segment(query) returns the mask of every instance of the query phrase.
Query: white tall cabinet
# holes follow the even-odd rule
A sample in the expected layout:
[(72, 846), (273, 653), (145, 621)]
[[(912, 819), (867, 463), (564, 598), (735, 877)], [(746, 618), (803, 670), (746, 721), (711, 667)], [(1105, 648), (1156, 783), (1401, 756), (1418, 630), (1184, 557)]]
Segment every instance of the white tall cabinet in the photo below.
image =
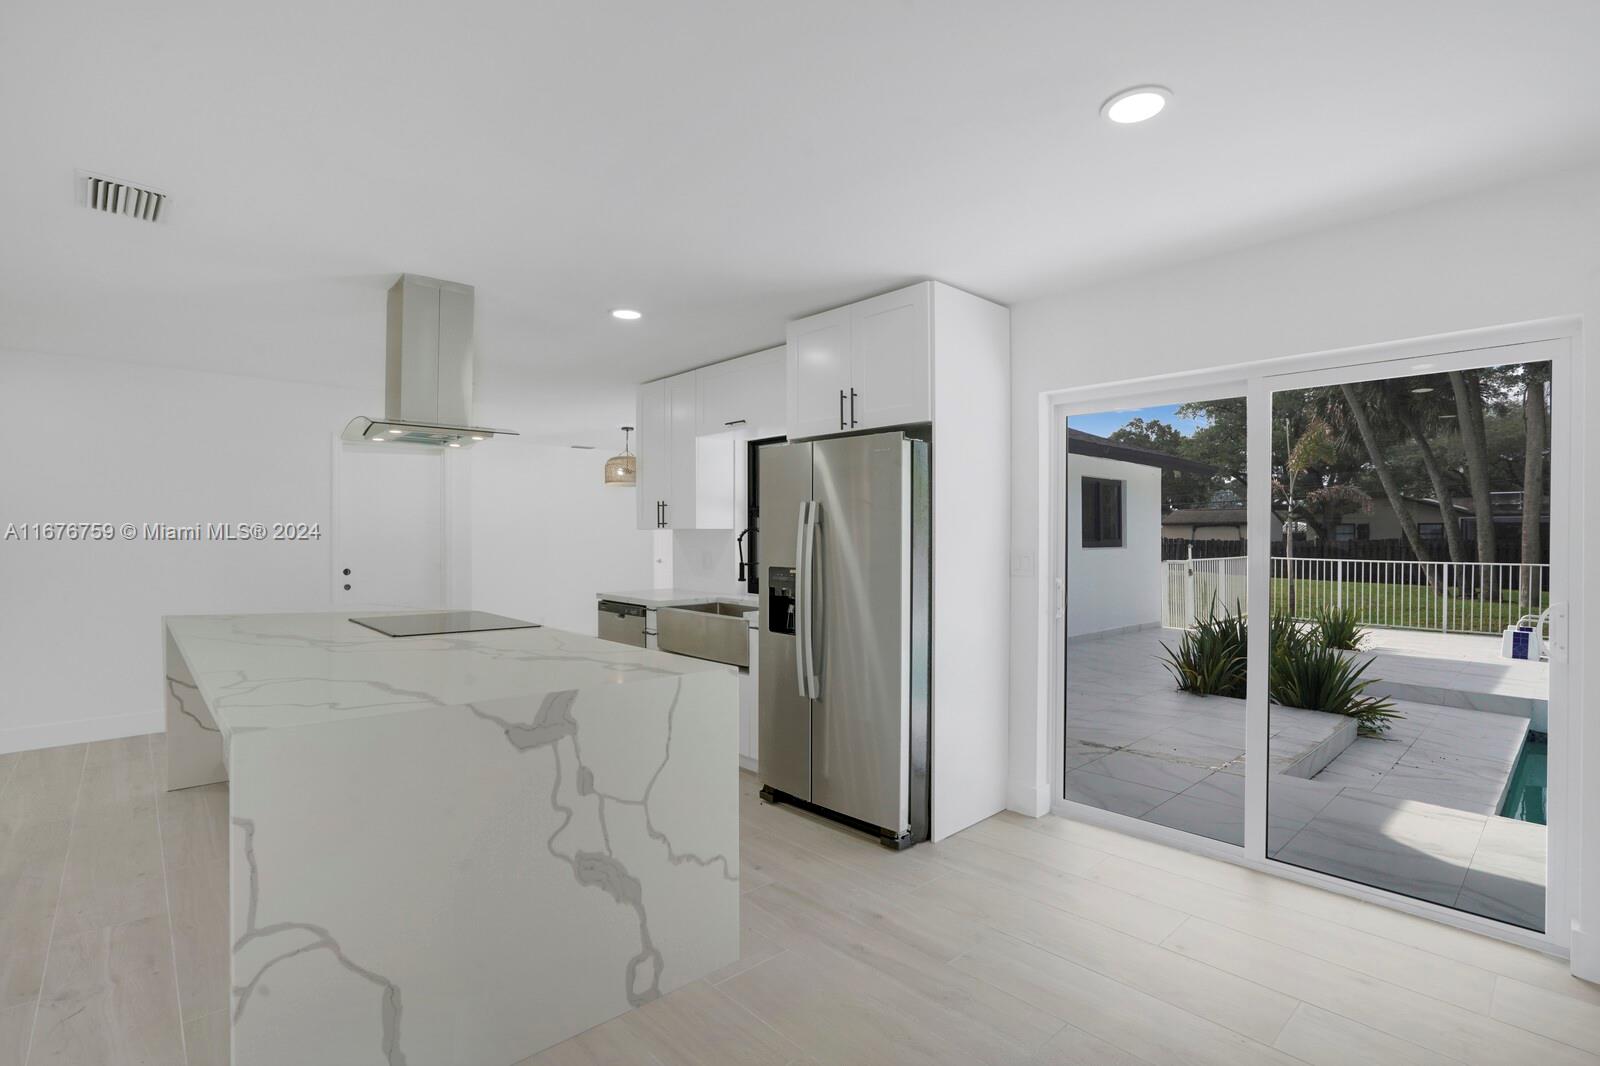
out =
[(922, 424), (932, 428), (932, 835), (939, 840), (1003, 809), (1007, 802), (1010, 575), (1010, 326), (1007, 308), (938, 282), (928, 281), (792, 322), (787, 329), (789, 437), (802, 439)]

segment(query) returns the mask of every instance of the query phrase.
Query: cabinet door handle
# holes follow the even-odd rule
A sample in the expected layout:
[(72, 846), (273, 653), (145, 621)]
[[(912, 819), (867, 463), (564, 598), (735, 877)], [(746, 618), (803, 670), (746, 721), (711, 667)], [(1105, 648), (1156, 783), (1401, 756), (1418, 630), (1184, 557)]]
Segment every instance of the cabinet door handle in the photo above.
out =
[(839, 397), (839, 417), (841, 430), (847, 428), (846, 422), (845, 409), (846, 395), (845, 390), (840, 390)]
[(855, 404), (857, 393), (852, 387), (849, 393), (850, 403), (849, 407), (850, 411), (850, 425), (853, 429), (857, 425), (857, 421), (855, 413)]
[(667, 509), (668, 505), (666, 501), (662, 501), (660, 505), (661, 507), (661, 525), (665, 529), (668, 525)]

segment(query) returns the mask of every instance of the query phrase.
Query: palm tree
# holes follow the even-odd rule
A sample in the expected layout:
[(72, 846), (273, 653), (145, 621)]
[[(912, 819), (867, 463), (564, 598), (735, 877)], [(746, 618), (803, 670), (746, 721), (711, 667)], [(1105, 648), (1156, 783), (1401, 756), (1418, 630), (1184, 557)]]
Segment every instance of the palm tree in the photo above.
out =
[(1329, 460), (1333, 453), (1332, 435), (1326, 422), (1319, 415), (1313, 417), (1298, 439), (1292, 439), (1292, 420), (1285, 418), (1284, 423), (1286, 448), (1285, 465), (1285, 478), (1287, 494), (1285, 533), (1285, 557), (1287, 576), (1287, 606), (1289, 618), (1295, 615), (1295, 577), (1293, 564), (1295, 493), (1296, 478)]

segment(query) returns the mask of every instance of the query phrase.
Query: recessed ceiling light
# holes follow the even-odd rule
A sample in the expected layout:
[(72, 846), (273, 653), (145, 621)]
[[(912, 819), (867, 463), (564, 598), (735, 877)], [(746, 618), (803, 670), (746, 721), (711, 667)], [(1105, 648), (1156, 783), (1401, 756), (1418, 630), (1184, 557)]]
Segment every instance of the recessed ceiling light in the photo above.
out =
[(1421, 387), (1416, 387), (1411, 390), (1412, 394), (1422, 395), (1431, 393), (1436, 390), (1430, 386), (1419, 386)]
[(375, 436), (370, 439), (374, 442), (385, 442), (387, 438), (382, 436)]
[(1146, 121), (1162, 111), (1171, 95), (1170, 90), (1158, 85), (1143, 85), (1130, 88), (1117, 93), (1104, 102), (1101, 108), (1102, 115), (1116, 124), (1131, 124)]
[(456, 441), (448, 442), (448, 446), (454, 448), (458, 448), (462, 446), (460, 442)]
[(618, 308), (610, 312), (613, 317), (620, 320), (630, 321), (642, 318), (642, 313), (634, 309)]
[(399, 435), (403, 433), (403, 429), (392, 428), (386, 431), (392, 435)]

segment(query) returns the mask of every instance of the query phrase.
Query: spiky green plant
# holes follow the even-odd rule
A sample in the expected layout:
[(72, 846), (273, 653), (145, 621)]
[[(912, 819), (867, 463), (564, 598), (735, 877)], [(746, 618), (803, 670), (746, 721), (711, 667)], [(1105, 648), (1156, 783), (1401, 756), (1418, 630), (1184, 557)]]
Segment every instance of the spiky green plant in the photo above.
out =
[[(1332, 646), (1322, 618), (1307, 623), (1281, 614), (1269, 622), (1269, 700), (1280, 705), (1329, 712), (1357, 718), (1362, 734), (1376, 736), (1387, 730), (1392, 720), (1402, 717), (1388, 699), (1366, 693), (1373, 681), (1363, 676), (1373, 660), (1359, 662), (1344, 653), (1352, 649)], [(1195, 694), (1245, 698), (1248, 673), (1248, 626), (1245, 618), (1232, 614), (1217, 615), (1213, 609), (1207, 618), (1183, 634), (1175, 649), (1163, 642), (1163, 665), (1176, 680), (1178, 689)]]
[(1346, 607), (1329, 607), (1316, 612), (1312, 621), (1322, 646), (1347, 651), (1360, 650), (1366, 640), (1367, 630), (1360, 622), (1354, 609)]
[(1362, 735), (1378, 736), (1390, 727), (1391, 721), (1401, 716), (1387, 698), (1366, 694), (1374, 681), (1363, 676), (1374, 660), (1357, 661), (1340, 650), (1309, 641), (1272, 661), (1269, 689), (1270, 700), (1280, 705), (1336, 713), (1357, 719)]
[(1174, 677), (1180, 690), (1199, 695), (1214, 695), (1243, 698), (1245, 694), (1247, 659), (1247, 627), (1243, 618), (1231, 614), (1217, 615), (1214, 608), (1206, 619), (1184, 633), (1175, 649), (1163, 642), (1163, 665)]

